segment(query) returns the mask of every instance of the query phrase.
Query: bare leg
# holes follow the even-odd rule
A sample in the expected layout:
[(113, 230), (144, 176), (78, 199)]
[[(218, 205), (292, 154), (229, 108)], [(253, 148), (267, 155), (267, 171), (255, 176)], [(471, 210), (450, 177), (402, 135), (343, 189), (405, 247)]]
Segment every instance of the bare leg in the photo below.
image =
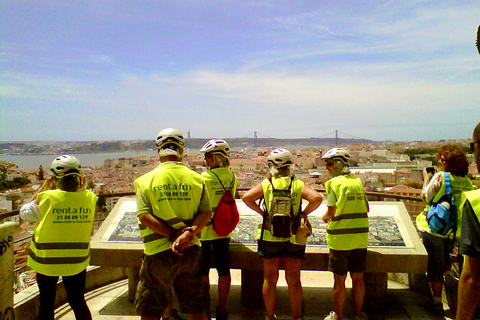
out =
[(303, 312), (302, 308), (303, 304), (303, 292), (300, 278), (301, 270), (301, 266), (302, 260), (300, 259), (284, 258), (285, 266), (285, 273), (286, 279), (288, 286), (288, 290), (289, 296), (292, 312), (292, 319), (299, 319), (303, 316)]
[(343, 311), (347, 293), (345, 285), (346, 275), (340, 275), (334, 274), (334, 287), (333, 291), (335, 304), (335, 313), (337, 317), (337, 320), (342, 320), (343, 318)]
[(218, 285), (219, 302), (217, 311), (223, 315), (227, 313), (226, 306), (226, 304), (231, 284), (231, 276), (219, 276)]
[(361, 316), (362, 314), (364, 300), (365, 292), (365, 285), (364, 280), (363, 273), (350, 273), (350, 276), (352, 280), (352, 289), (353, 299), (355, 307), (355, 315), (357, 316)]
[(268, 259), (263, 258), (264, 272), (264, 282), (262, 292), (267, 315), (269, 318), (273, 319), (275, 314), (276, 292), (276, 287), (279, 275), (280, 258)]
[(465, 256), (465, 260), (458, 287), (458, 298), (456, 320), (468, 320), (473, 319), (475, 312), (480, 301), (480, 258), (477, 258), (469, 256)]

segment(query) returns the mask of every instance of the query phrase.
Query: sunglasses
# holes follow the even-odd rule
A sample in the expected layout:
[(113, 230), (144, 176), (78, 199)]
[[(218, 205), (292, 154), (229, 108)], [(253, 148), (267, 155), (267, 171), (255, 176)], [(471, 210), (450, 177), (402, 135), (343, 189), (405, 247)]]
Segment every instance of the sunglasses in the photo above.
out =
[(471, 151), (474, 152), (475, 144), (476, 144), (480, 143), (480, 141), (473, 141), (475, 142), (471, 142), (470, 145)]

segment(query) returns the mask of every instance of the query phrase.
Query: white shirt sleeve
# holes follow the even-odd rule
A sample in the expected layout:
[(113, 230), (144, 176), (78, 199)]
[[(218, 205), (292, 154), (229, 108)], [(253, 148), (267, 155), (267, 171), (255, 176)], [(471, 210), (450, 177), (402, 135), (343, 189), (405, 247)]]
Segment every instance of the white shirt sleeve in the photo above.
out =
[(431, 204), (434, 198), (441, 188), (443, 184), (443, 177), (441, 173), (437, 172), (431, 179), (429, 183), (422, 190), (422, 197), (425, 201), (427, 204)]
[(32, 202), (24, 204), (21, 208), (20, 211), (20, 217), (25, 220), (29, 220), (37, 222), (41, 221), (40, 220), (40, 209), (39, 205), (32, 201)]

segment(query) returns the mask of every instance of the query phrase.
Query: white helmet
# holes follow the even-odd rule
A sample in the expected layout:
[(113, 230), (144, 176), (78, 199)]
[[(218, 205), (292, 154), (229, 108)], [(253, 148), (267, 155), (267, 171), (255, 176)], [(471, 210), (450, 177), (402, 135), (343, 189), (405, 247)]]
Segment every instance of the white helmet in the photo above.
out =
[(280, 149), (280, 148), (272, 151), (267, 158), (267, 162), (272, 164), (274, 167), (279, 168), (287, 166), (292, 164), (293, 162), (292, 158), (293, 158), (291, 153), (286, 149)]
[(219, 154), (224, 156), (227, 157), (229, 156), (230, 152), (229, 144), (224, 140), (218, 139), (213, 139), (211, 140), (210, 140), (201, 148), (200, 152), (204, 153)]
[(334, 160), (341, 160), (343, 164), (348, 164), (351, 158), (350, 154), (349, 153), (346, 149), (340, 148), (335, 148), (328, 150), (322, 157), (323, 160), (333, 159)]
[(167, 128), (159, 132), (156, 139), (156, 143), (157, 149), (162, 149), (162, 147), (168, 144), (174, 144), (182, 148), (184, 147), (185, 142), (183, 134), (178, 130), (173, 128)]
[(56, 178), (62, 178), (66, 176), (73, 175), (81, 175), (81, 165), (79, 161), (76, 157), (68, 155), (63, 155), (58, 157), (53, 161), (50, 169), (53, 174)]

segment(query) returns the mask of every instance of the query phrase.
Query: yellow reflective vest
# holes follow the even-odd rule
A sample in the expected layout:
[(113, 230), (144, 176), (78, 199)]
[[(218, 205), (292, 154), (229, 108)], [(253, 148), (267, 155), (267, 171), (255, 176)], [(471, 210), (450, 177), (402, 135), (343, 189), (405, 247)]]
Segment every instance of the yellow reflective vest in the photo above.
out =
[[(291, 189), (291, 193), (294, 218), (298, 214), (302, 198), (301, 197), (304, 185), (304, 182), (298, 179), (294, 178)], [(272, 185), (268, 179), (264, 179), (261, 183), (264, 197), (265, 204), (268, 211), (270, 213), (271, 204), (273, 197), (273, 192)], [(278, 190), (288, 190), (291, 181), (291, 177), (279, 177), (277, 178), (273, 177), (272, 180), (273, 186)], [(280, 242), (289, 241), (293, 243), (293, 244), (297, 244), (295, 240), (296, 238), (295, 234), (288, 238), (275, 237), (271, 235), (270, 231), (268, 229), (264, 229), (263, 240), (266, 241)], [(260, 239), (261, 235), (261, 231), (262, 225), (260, 225), (257, 231), (257, 239)]]
[(461, 230), (461, 226), (463, 219), (462, 221), (461, 215), (463, 211), (463, 207), (467, 199), (468, 199), (472, 208), (480, 222), (480, 189), (479, 189), (471, 191), (467, 191), (462, 194), (461, 200), (461, 204), (458, 211), (459, 215), (458, 228), (457, 233), (457, 237), (461, 237), (461, 231), (459, 234), (458, 230), (462, 231)]
[[(135, 180), (135, 189), (137, 193), (137, 202), (138, 214), (142, 214), (141, 208), (146, 205), (151, 207), (151, 214), (162, 219), (169, 225), (178, 230), (191, 225), (192, 221), (198, 210), (202, 196), (204, 184), (201, 175), (184, 166), (181, 162), (162, 162), (157, 168), (142, 176)], [(170, 249), (172, 245), (168, 238), (158, 234), (142, 224), (138, 221), (141, 236), (145, 246), (145, 254), (152, 255)], [(200, 242), (197, 237), (190, 245), (200, 245)]]
[[(461, 210), (460, 206), (462, 193), (473, 189), (471, 180), (467, 177), (456, 176), (450, 173), (451, 192), (452, 192), (457, 210), (458, 221), (457, 228), (457, 237), (461, 236)], [(424, 209), (416, 218), (416, 225), (419, 230), (429, 232), (431, 233), (431, 229), (429, 228), (426, 216), (430, 206), (430, 204), (427, 204)], [(445, 183), (444, 172), (440, 171), (439, 173), (442, 177), (442, 185), (435, 196), (432, 200), (432, 203), (438, 201), (445, 193)], [(442, 235), (436, 235), (442, 237)]]
[(345, 250), (362, 249), (368, 247), (368, 236), (369, 226), (367, 202), (362, 183), (360, 179), (350, 175), (339, 175), (326, 182), (325, 186), (326, 194), (333, 192), (337, 200), (335, 205), (336, 209), (335, 216), (328, 222), (326, 232), (326, 239), (329, 248), (336, 250)]
[(88, 266), (90, 258), (90, 240), (98, 197), (91, 191), (68, 192), (60, 190), (51, 190), (37, 194), (40, 210), (40, 222), (36, 225), (30, 247), (28, 265), (37, 272), (49, 276), (68, 276), (78, 274)]
[[(235, 198), (235, 195), (238, 182), (237, 178), (229, 169), (225, 168), (214, 168), (214, 169), (204, 172), (201, 174), (204, 181), (206, 189), (209, 195), (210, 202), (212, 207), (212, 219), (215, 214), (216, 208), (220, 200), (224, 193), (224, 186), (228, 191), (232, 186), (231, 193)], [(231, 233), (227, 236), (222, 237), (218, 236), (214, 230), (211, 221), (201, 230), (201, 241), (209, 240), (213, 240), (223, 238), (231, 238)], [(216, 174), (218, 178), (214, 175)], [(221, 184), (219, 181), (220, 178)], [(214, 172), (215, 174), (211, 173)]]

